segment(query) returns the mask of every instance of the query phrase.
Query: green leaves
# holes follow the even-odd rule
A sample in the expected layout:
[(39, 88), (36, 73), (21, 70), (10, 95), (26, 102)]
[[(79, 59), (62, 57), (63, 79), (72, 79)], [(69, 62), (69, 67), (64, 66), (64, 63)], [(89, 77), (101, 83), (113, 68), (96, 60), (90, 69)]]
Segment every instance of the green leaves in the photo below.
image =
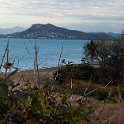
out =
[(0, 96), (6, 98), (8, 97), (8, 91), (9, 93), (8, 89), (8, 85), (4, 83), (0, 83)]
[(13, 96), (13, 98), (15, 98), (19, 100), (20, 102), (25, 103), (26, 99), (26, 98), (25, 94), (21, 91), (17, 90), (18, 91), (14, 91)]
[(93, 59), (97, 56), (97, 49), (98, 45), (97, 42), (96, 42), (92, 40), (84, 46), (84, 51), (86, 55), (87, 58), (88, 56), (93, 63)]
[[(0, 82), (0, 121), (2, 117), (3, 118), (6, 118), (7, 120), (11, 119), (12, 123), (19, 123), (32, 124), (36, 124), (42, 121), (42, 123), (47, 124), (56, 124), (60, 123), (69, 124), (78, 124), (84, 120), (88, 121), (90, 112), (89, 113), (90, 109), (80, 109), (72, 106), (68, 100), (67, 98), (68, 94), (66, 91), (57, 90), (57, 92), (53, 91), (52, 87), (51, 89), (51, 84), (49, 85), (45, 85), (42, 89), (36, 90), (30, 87), (27, 87), (27, 89), (22, 89), (14, 88), (17, 90), (9, 90), (9, 87), (13, 85), (13, 82), (9, 81), (9, 79), (7, 83), (6, 84), (5, 80)], [(55, 87), (57, 88), (55, 84), (54, 85), (54, 89)]]
[(27, 124), (38, 124), (36, 120), (32, 119), (31, 120), (27, 120), (26, 123)]
[(38, 101), (43, 102), (44, 100), (44, 95), (43, 91), (39, 91), (37, 97)]
[(9, 92), (9, 88), (13, 86), (13, 81), (9, 79), (5, 79), (1, 78), (0, 81), (0, 96), (6, 98), (8, 98)]

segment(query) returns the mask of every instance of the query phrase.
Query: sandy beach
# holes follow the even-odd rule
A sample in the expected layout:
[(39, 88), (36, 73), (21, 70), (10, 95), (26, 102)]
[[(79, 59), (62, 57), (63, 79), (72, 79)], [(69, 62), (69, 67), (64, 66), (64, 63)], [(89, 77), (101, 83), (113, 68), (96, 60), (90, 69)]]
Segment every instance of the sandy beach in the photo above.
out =
[[(20, 71), (9, 77), (14, 81), (15, 84), (19, 82), (24, 82), (22, 83), (27, 82), (33, 83), (31, 82), (33, 82), (35, 77), (34, 74), (35, 74), (34, 70), (27, 70), (23, 71)], [(39, 69), (39, 73), (41, 81), (49, 81), (47, 80), (52, 79), (53, 75), (58, 69), (58, 67), (53, 67), (53, 68)], [(4, 74), (1, 74), (0, 77), (3, 78), (4, 76)]]

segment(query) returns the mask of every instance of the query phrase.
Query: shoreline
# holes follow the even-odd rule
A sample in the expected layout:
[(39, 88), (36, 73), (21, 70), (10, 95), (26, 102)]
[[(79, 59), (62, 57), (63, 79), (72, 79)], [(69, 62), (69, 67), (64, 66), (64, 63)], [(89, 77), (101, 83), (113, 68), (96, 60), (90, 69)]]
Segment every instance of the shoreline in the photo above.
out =
[[(12, 76), (11, 77), (10, 79), (14, 80), (15, 84), (20, 81), (20, 82), (25, 83), (23, 82), (28, 82), (32, 83), (33, 82), (35, 78), (34, 74), (34, 70), (32, 69), (30, 70), (20, 71), (16, 73)], [(53, 74), (60, 68), (58, 67), (51, 67), (53, 68), (39, 69), (39, 74), (41, 81), (47, 81), (53, 78)]]
[[(59, 69), (61, 67), (50, 67), (46, 68), (39, 68), (39, 71), (42, 72), (47, 71), (51, 71)], [(33, 69), (28, 69), (24, 70), (21, 70), (16, 73), (25, 72), (31, 72), (35, 70)]]
[[(18, 84), (19, 81), (21, 83), (19, 84), (29, 83), (33, 83), (36, 78), (34, 74), (34, 69), (29, 69), (31, 70), (20, 70), (18, 71), (14, 74), (9, 77), (9, 80), (10, 78), (13, 82), (14, 80), (14, 84)], [(49, 68), (39, 69), (39, 75), (42, 83), (42, 81), (48, 82), (47, 81), (52, 79), (53, 78), (53, 74), (61, 67), (51, 67), (53, 68)], [(1, 74), (0, 72), (0, 78), (6, 77), (4, 76), (6, 75), (2, 72)], [(36, 74), (37, 76), (37, 73)]]

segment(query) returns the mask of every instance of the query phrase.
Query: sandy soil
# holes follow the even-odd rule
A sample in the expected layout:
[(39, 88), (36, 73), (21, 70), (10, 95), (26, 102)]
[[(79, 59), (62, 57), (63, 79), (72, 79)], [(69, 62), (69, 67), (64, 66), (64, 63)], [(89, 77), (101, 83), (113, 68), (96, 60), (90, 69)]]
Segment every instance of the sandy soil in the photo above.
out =
[[(30, 82), (30, 83), (34, 81), (36, 78), (35, 74), (36, 75), (38, 74), (33, 71), (35, 70), (26, 70), (24, 71), (20, 71), (10, 77), (15, 83), (15, 84), (19, 82)], [(45, 81), (46, 79), (46, 81), (52, 78), (54, 73), (59, 69), (57, 67), (53, 67), (53, 68), (40, 69), (39, 71), (40, 79), (41, 81)], [(6, 75), (4, 74), (0, 74), (0, 77), (4, 77)]]

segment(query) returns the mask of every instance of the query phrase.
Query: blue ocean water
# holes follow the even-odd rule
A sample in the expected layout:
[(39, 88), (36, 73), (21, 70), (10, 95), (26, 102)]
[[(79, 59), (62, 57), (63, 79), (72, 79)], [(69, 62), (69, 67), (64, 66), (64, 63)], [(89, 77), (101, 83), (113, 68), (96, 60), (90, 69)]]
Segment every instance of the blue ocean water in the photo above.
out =
[[(59, 58), (62, 51), (62, 55), (61, 60), (65, 58), (66, 62), (70, 61), (74, 63), (75, 64), (81, 63), (81, 58), (82, 60), (83, 54), (82, 49), (84, 45), (87, 41), (81, 40), (60, 40), (42, 39), (36, 39), (38, 40), (30, 39), (9, 39), (10, 58), (10, 62), (13, 62), (14, 60), (14, 64), (15, 68), (17, 65), (19, 68), (23, 70), (28, 69), (33, 69), (34, 63), (33, 64), (34, 58), (34, 50), (35, 40), (39, 49), (38, 57), (39, 63), (39, 67), (42, 68), (54, 67), (58, 66)], [(5, 49), (8, 39), (5, 39), (1, 38), (0, 41), (0, 63), (2, 58)], [(63, 50), (62, 48), (63, 45)]]

